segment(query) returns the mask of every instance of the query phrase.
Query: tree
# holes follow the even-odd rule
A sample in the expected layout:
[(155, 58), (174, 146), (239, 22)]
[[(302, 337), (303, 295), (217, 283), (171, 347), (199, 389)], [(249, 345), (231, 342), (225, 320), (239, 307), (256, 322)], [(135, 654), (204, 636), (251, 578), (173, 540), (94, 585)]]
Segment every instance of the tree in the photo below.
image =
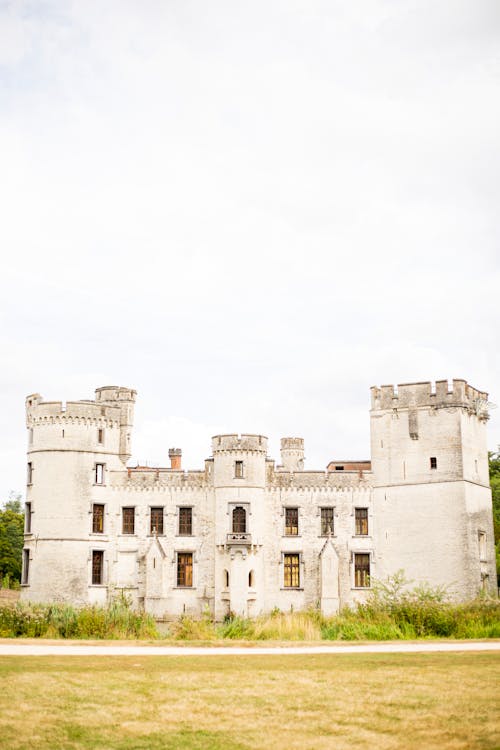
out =
[(497, 574), (500, 574), (500, 452), (495, 453), (489, 453), (489, 466), (490, 482), (492, 493), (493, 512), (494, 534), (496, 552), (497, 570)]
[(4, 504), (3, 509), (0, 509), (0, 583), (5, 578), (10, 582), (20, 582), (21, 578), (22, 562), (22, 553), (24, 538), (24, 514), (22, 513), (21, 496), (11, 493), (9, 498)]

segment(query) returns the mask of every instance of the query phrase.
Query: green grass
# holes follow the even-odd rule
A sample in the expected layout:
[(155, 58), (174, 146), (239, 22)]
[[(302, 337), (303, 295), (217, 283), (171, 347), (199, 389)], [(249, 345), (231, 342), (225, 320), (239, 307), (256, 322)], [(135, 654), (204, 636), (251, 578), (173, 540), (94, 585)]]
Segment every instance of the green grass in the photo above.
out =
[(7, 750), (44, 749), (154, 750), (158, 749), (249, 750), (260, 748), (309, 750), (344, 749), (394, 750), (404, 748), (487, 750), (500, 747), (498, 684), (500, 673), (500, 654), (458, 653), (454, 654), (417, 654), (351, 655), (163, 657), (0, 657), (0, 745)]

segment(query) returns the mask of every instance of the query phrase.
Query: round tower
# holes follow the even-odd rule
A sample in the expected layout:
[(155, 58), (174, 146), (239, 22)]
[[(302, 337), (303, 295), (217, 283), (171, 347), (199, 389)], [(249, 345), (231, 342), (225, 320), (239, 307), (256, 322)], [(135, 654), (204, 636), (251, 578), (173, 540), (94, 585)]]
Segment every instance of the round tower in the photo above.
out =
[(214, 464), (213, 475), (215, 498), (215, 537), (218, 551), (215, 562), (215, 617), (221, 619), (230, 612), (244, 616), (256, 614), (263, 608), (264, 585), (262, 549), (264, 538), (264, 497), (266, 470), (267, 438), (261, 435), (216, 435), (212, 440), (212, 447)]
[(123, 462), (130, 452), (130, 430), (132, 425), (135, 391), (122, 388), (96, 390), (96, 401), (47, 402), (37, 393), (26, 398), (26, 423), (28, 435), (26, 525), (23, 565), (22, 598), (34, 601), (57, 600), (82, 603), (92, 601), (103, 602), (107, 599), (108, 539), (114, 519), (109, 510), (109, 489), (113, 472), (123, 470)]
[(283, 469), (290, 472), (299, 471), (303, 471), (304, 467), (304, 442), (303, 438), (295, 437), (285, 437), (281, 439), (281, 461)]

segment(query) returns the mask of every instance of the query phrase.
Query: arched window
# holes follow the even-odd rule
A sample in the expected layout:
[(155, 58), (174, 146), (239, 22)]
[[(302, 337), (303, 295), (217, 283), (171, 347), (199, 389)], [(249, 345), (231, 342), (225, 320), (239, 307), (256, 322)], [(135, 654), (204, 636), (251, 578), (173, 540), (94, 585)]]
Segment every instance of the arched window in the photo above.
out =
[(233, 509), (232, 518), (232, 529), (233, 533), (246, 533), (246, 510), (242, 507), (238, 506)]
[(254, 588), (255, 584), (255, 575), (254, 570), (251, 570), (249, 573), (248, 580), (248, 584), (249, 588)]

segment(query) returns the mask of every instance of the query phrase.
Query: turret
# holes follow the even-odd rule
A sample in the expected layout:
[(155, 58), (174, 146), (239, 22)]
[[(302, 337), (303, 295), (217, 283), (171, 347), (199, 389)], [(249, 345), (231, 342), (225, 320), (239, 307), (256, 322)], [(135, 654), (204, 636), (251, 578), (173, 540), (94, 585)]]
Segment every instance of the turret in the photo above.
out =
[(97, 404), (114, 406), (119, 408), (120, 412), (120, 448), (119, 450), (120, 458), (125, 464), (131, 455), (131, 433), (133, 425), (134, 407), (136, 396), (136, 391), (128, 388), (115, 386), (106, 386), (95, 389), (96, 401)]
[(293, 472), (298, 471), (302, 471), (304, 467), (304, 442), (303, 438), (295, 437), (285, 437), (281, 439), (281, 459), (282, 467), (287, 471)]

